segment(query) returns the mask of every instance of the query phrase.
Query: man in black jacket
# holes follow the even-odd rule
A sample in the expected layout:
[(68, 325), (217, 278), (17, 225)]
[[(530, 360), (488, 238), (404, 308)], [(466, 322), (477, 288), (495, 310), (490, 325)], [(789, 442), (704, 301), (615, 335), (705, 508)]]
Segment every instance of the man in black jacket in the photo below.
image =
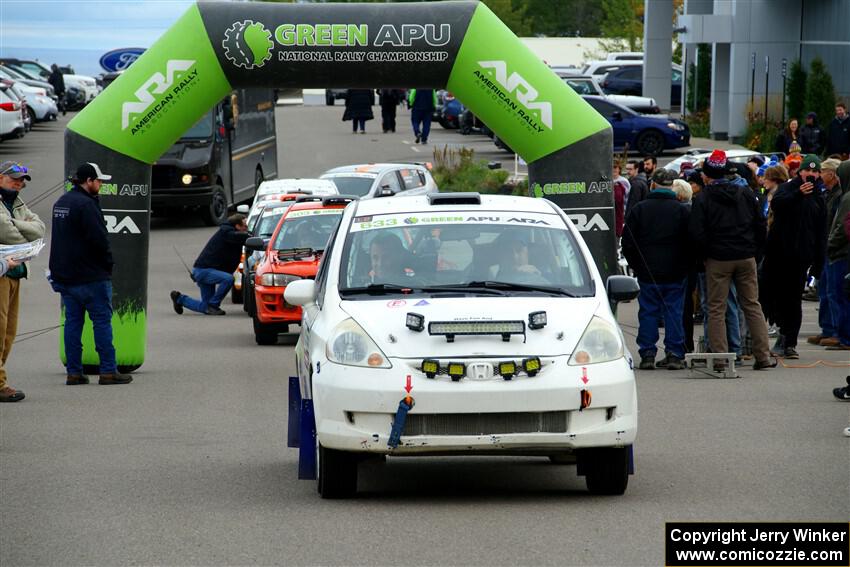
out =
[(817, 121), (817, 114), (814, 112), (808, 112), (805, 123), (800, 130), (800, 143), (803, 153), (810, 154), (820, 154), (824, 146), (824, 133)]
[(842, 160), (847, 160), (850, 153), (850, 116), (848, 116), (847, 107), (843, 102), (838, 102), (835, 107), (835, 117), (830, 123), (827, 128), (826, 139), (826, 155), (839, 154)]
[[(761, 256), (766, 236), (766, 222), (754, 193), (748, 187), (731, 183), (726, 177), (730, 169), (724, 152), (716, 149), (704, 162), (702, 173), (706, 187), (693, 200), (689, 229), (691, 237), (705, 261), (709, 318), (709, 342), (714, 352), (728, 352), (726, 323), (725, 319), (730, 282), (735, 281), (740, 306), (744, 311), (753, 341), (754, 369), (758, 370), (775, 367), (777, 363), (770, 358), (767, 325), (758, 299), (757, 258)], [(723, 370), (723, 365), (715, 364), (715, 370)]]
[(634, 206), (626, 218), (622, 241), (623, 254), (634, 271), (640, 284), (639, 305), (639, 327), (637, 341), (641, 358), (639, 369), (650, 370), (655, 368), (656, 344), (659, 335), (658, 323), (663, 317), (665, 328), (665, 358), (657, 366), (673, 370), (684, 369), (685, 344), (683, 326), (683, 310), (685, 286), (689, 264), (688, 227), (689, 208), (678, 201), (672, 185), (677, 176), (673, 171), (659, 168), (653, 177), (652, 190), (647, 198)]
[(193, 311), (208, 315), (226, 315), (220, 307), (221, 302), (233, 285), (233, 273), (238, 265), (244, 243), (249, 236), (244, 215), (234, 214), (229, 217), (226, 223), (222, 224), (216, 233), (211, 237), (194, 263), (192, 275), (201, 292), (200, 301), (174, 290), (170, 294), (175, 313), (182, 314), (184, 307)]
[(628, 215), (632, 208), (638, 203), (645, 199), (649, 192), (647, 177), (639, 169), (641, 164), (636, 160), (630, 160), (626, 166), (626, 173), (630, 186), (626, 202), (625, 211), (625, 215)]
[(96, 163), (84, 163), (77, 169), (72, 189), (59, 198), (53, 208), (50, 259), (49, 257), (50, 280), (54, 290), (60, 293), (65, 313), (64, 338), (66, 361), (66, 385), (89, 384), (89, 379), (83, 374), (82, 357), (82, 334), (86, 312), (92, 321), (96, 348), (100, 362), (100, 384), (126, 384), (132, 381), (132, 377), (118, 372), (113, 342), (112, 321), (112, 291), (111, 276), (114, 262), (98, 197), (102, 182), (112, 177), (103, 173)]
[(771, 201), (773, 220), (767, 241), (767, 246), (762, 276), (770, 285), (770, 292), (782, 340), (776, 347), (777, 355), (792, 359), (799, 358), (796, 348), (802, 317), (802, 295), (809, 270), (814, 274), (820, 275), (823, 269), (826, 251), (826, 205), (820, 178), (821, 162), (815, 154), (805, 156), (797, 175), (791, 180), (779, 186)]

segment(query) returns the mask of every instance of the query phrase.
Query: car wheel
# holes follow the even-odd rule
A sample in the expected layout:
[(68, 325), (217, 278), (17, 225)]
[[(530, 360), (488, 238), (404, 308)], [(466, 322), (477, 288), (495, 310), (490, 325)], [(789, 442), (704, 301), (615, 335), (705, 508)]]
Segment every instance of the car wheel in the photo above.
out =
[(566, 453), (562, 453), (558, 454), (549, 455), (548, 457), (551, 463), (559, 465), (574, 464), (576, 463), (576, 458), (575, 454), (571, 453), (565, 454)]
[(332, 93), (330, 93), (326, 92), (325, 97), (326, 105), (329, 106), (334, 106), (335, 102), (335, 99)]
[(243, 289), (238, 289), (234, 286), (231, 290), (231, 300), (233, 304), (243, 304)]
[(201, 215), (203, 222), (209, 226), (217, 226), (224, 223), (227, 219), (228, 207), (227, 197), (222, 186), (215, 185), (213, 191), (209, 205), (203, 208)]
[(278, 335), (277, 328), (272, 325), (267, 325), (260, 322), (255, 314), (252, 318), (255, 340), (258, 345), (274, 345), (277, 343)]
[(586, 484), (590, 493), (596, 495), (622, 495), (625, 491), (628, 483), (629, 471), (629, 448), (617, 448), (603, 447), (582, 450), (578, 455), (579, 463), (584, 470)]
[(31, 123), (34, 125), (37, 123), (37, 118), (35, 112), (32, 107), (27, 107), (27, 111), (29, 115)]
[(318, 480), (318, 489), (323, 499), (340, 499), (353, 497), (357, 491), (358, 462), (355, 454), (348, 452), (329, 449), (319, 445)]
[(640, 154), (653, 156), (661, 154), (664, 148), (664, 138), (663, 134), (655, 130), (649, 130), (640, 134), (637, 139), (635, 144), (636, 148)]

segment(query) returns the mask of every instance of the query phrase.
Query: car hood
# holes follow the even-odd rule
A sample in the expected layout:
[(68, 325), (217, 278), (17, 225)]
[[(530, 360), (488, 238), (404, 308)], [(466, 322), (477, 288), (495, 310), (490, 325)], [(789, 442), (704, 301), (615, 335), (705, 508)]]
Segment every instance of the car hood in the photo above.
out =
[(279, 261), (276, 259), (277, 253), (273, 252), (270, 254), (266, 254), (257, 269), (257, 274), (269, 273), (270, 272), (280, 274), (289, 274), (311, 279), (315, 277), (317, 270), (320, 257), (317, 256), (307, 260)]
[[(584, 330), (601, 303), (597, 298), (510, 297), (494, 296), (490, 297), (459, 297), (453, 298), (413, 297), (408, 299), (386, 298), (363, 300), (343, 300), (339, 307), (362, 327), (388, 357), (406, 358), (492, 356), (558, 356), (572, 353)], [(445, 336), (429, 335), (428, 324), (437, 321), (525, 321), (527, 335), (514, 335), (506, 343), (498, 335), (456, 336), (454, 342), (448, 342)], [(531, 330), (527, 328), (529, 312), (546, 311), (548, 323), (543, 329)], [(418, 333), (405, 327), (406, 315), (410, 312), (424, 315), (426, 329)]]

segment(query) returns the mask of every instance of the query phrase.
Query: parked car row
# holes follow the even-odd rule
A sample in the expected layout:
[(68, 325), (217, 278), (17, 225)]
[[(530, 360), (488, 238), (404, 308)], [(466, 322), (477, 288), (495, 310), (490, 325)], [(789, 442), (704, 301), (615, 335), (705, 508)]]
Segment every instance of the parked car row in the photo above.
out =
[[(67, 110), (79, 110), (94, 99), (102, 90), (94, 77), (73, 73), (72, 67), (65, 66), (59, 67), (65, 86), (65, 106)], [(18, 75), (24, 80), (37, 82), (39, 86), (46, 89), (51, 96), (55, 96), (54, 88), (47, 82), (52, 70), (46, 65), (36, 60), (29, 60), (14, 58), (0, 58), (0, 66), (4, 67), (9, 71)]]
[(13, 77), (4, 66), (0, 66), (0, 141), (23, 137), (38, 122), (48, 121), (56, 119), (58, 112), (55, 96), (51, 97), (46, 90), (9, 77)]

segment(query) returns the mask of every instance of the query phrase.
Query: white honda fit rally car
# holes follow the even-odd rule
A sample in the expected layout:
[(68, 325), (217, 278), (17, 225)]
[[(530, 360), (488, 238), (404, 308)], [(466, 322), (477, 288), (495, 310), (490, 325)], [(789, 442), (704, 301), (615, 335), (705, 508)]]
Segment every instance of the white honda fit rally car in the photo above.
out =
[(636, 298), (638, 282), (625, 276), (612, 276), (604, 283), (580, 234), (563, 211), (549, 200), (470, 193), (431, 193), (426, 195), (355, 201), (348, 205), (329, 241), (315, 280), (298, 280), (287, 285), (285, 301), (303, 307), (303, 324), (295, 352), (301, 397), (312, 402), (315, 424), (319, 492), (328, 499), (356, 494), (358, 463), (366, 455), (493, 454), (548, 456), (555, 462), (570, 462), (574, 457), (591, 493), (622, 494), (633, 469), (632, 448), (637, 429), (637, 402), (632, 360), (612, 311), (611, 304)]

